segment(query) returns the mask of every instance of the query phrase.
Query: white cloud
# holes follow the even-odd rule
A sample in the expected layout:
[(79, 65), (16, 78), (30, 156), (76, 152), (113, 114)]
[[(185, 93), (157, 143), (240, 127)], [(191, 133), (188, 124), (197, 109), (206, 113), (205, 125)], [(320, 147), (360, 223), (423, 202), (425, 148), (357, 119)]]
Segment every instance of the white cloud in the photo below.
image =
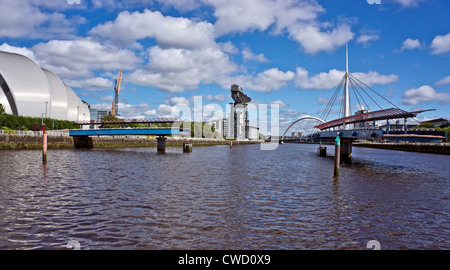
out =
[(223, 52), (231, 54), (237, 54), (239, 53), (239, 49), (233, 44), (229, 41), (226, 42), (217, 44), (222, 48), (222, 50)]
[(379, 35), (375, 34), (361, 34), (357, 39), (357, 43), (364, 44), (362, 45), (367, 45), (371, 42), (379, 39), (380, 37)]
[(354, 34), (352, 33), (348, 24), (342, 23), (335, 28), (331, 28), (329, 23), (320, 23), (317, 16), (326, 10), (315, 1), (291, 0), (248, 0), (244, 1), (238, 0), (202, 0), (206, 3), (212, 5), (215, 9), (214, 15), (217, 19), (214, 25), (216, 36), (220, 36), (234, 32), (240, 33), (254, 31), (265, 31), (269, 29), (275, 34), (281, 34), (286, 31), (290, 37), (296, 41), (304, 48), (307, 53), (313, 54), (322, 51), (330, 52), (343, 45), (353, 38)]
[(74, 40), (52, 40), (46, 43), (40, 43), (31, 48), (35, 53), (36, 59), (39, 65), (54, 72), (63, 78), (68, 79), (79, 77), (91, 77), (96, 70), (109, 71), (113, 71), (123, 69), (133, 69), (141, 60), (135, 56), (132, 51), (117, 48), (111, 45), (105, 45), (88, 38)]
[(83, 90), (90, 91), (96, 91), (111, 90), (111, 92), (114, 88), (114, 85), (112, 81), (101, 77), (96, 77), (94, 78), (90, 78), (82, 80), (70, 80), (66, 81), (67, 84), (73, 88), (79, 88)]
[(224, 101), (228, 96), (225, 94), (219, 94), (215, 95), (209, 95), (205, 96), (205, 99), (208, 101)]
[(225, 76), (227, 76), (236, 70), (235, 64), (231, 62), (226, 54), (221, 51), (219, 47), (206, 48), (202, 48), (195, 50), (168, 48), (170, 49), (163, 49), (154, 45), (149, 51), (149, 62), (146, 68), (135, 71), (129, 77), (129, 81), (141, 85), (147, 85), (155, 87), (161, 90), (173, 93), (176, 92), (182, 92), (186, 90), (196, 90), (201, 83), (211, 83), (216, 82)]
[(328, 104), (329, 101), (330, 100), (322, 97), (319, 97), (316, 99), (318, 103), (318, 105), (324, 105)]
[(335, 69), (333, 69), (328, 72), (322, 72), (313, 76), (309, 77), (309, 72), (305, 69), (299, 66), (296, 70), (296, 76), (295, 80), (297, 85), (303, 89), (318, 89), (316, 90), (330, 89), (335, 87), (339, 84), (343, 77), (345, 73), (344, 71), (340, 71)]
[(433, 40), (431, 44), (432, 54), (444, 54), (449, 52), (450, 50), (450, 33), (449, 33), (445, 35), (437, 35)]
[(450, 102), (450, 94), (446, 93), (442, 93), (438, 92), (430, 86), (429, 85), (425, 85), (415, 89), (410, 89), (404, 92), (402, 96), (403, 100), (402, 101), (403, 104), (408, 105), (416, 105), (424, 102), (437, 101), (441, 101), (441, 104), (449, 104)]
[(394, 2), (395, 2), (401, 5), (401, 6), (406, 8), (407, 7), (415, 7), (419, 5), (419, 3), (423, 2), (425, 0), (394, 0)]
[(446, 77), (435, 83), (435, 85), (443, 85), (450, 84), (450, 76), (446, 76)]
[(244, 32), (256, 30), (263, 31), (274, 25), (276, 31), (280, 31), (289, 25), (297, 21), (308, 21), (316, 19), (319, 13), (324, 11), (323, 7), (314, 1), (286, 0), (248, 0), (244, 1), (238, 0), (202, 0), (206, 3), (212, 5), (215, 9), (214, 15), (217, 19), (215, 26), (216, 35), (219, 36), (232, 32)]
[(159, 2), (165, 5), (169, 5), (172, 6), (177, 9), (183, 11), (190, 11), (199, 8), (200, 4), (198, 1), (194, 0), (156, 0)]
[(0, 16), (0, 37), (15, 38), (23, 38), (21, 37), (31, 38), (48, 39), (57, 37), (60, 38), (72, 38), (77, 31), (78, 24), (86, 23), (86, 19), (78, 15), (67, 18), (66, 15), (58, 12), (47, 12), (47, 10), (59, 10), (67, 8), (69, 6), (66, 1), (20, 0), (14, 1), (1, 1)]
[[(296, 76), (295, 80), (297, 85), (302, 89), (307, 89), (326, 90), (331, 89), (339, 85), (345, 73), (346, 72), (333, 69), (327, 72), (322, 72), (313, 76), (309, 76), (309, 72), (305, 69), (299, 66), (296, 71)], [(376, 84), (388, 84), (394, 82), (398, 80), (398, 76), (393, 74), (389, 75), (383, 75), (373, 71), (369, 71), (368, 73), (360, 73), (362, 72), (350, 73), (357, 79), (369, 86)]]
[(335, 50), (339, 47), (344, 45), (354, 37), (354, 34), (351, 30), (349, 25), (345, 23), (340, 24), (336, 28), (332, 29), (328, 29), (328, 24), (321, 25), (317, 23), (297, 23), (288, 27), (290, 35), (290, 37), (300, 43), (304, 49), (306, 53), (313, 54), (323, 51), (331, 52)]
[(246, 47), (242, 51), (242, 55), (243, 59), (256, 61), (261, 62), (268, 62), (268, 59), (263, 55), (265, 54), (257, 54), (257, 55), (253, 53), (250, 49)]
[(414, 39), (408, 38), (402, 43), (402, 47), (401, 47), (400, 51), (407, 50), (421, 49), (424, 47), (418, 39)]
[(18, 47), (12, 46), (6, 43), (2, 43), (4, 44), (0, 45), (0, 50), (3, 51), (20, 54), (25, 56), (33, 60), (35, 60), (35, 56), (33, 51), (25, 47)]
[(203, 21), (197, 22), (186, 18), (178, 17), (165, 16), (158, 11), (154, 12), (146, 9), (142, 13), (137, 11), (132, 13), (128, 11), (124, 11), (119, 14), (114, 22), (107, 22), (101, 25), (94, 27), (89, 33), (107, 38), (118, 44), (130, 46), (138, 40), (149, 38), (155, 38), (158, 45), (163, 48), (174, 48), (193, 49), (205, 47), (209, 47), (215, 45), (214, 36), (214, 28), (212, 24)]
[(167, 105), (174, 106), (181, 105), (190, 106), (190, 101), (184, 97), (173, 97), (170, 99), (165, 101), (166, 106)]
[(32, 33), (35, 29), (48, 20), (48, 15), (41, 12), (38, 8), (33, 6), (27, 1), (2, 1), (0, 11), (0, 36), (2, 37), (17, 38), (26, 36)]
[(291, 71), (287, 71), (285, 72), (281, 71), (276, 68), (272, 68), (264, 71), (260, 73), (255, 76), (247, 75), (240, 75), (229, 78), (222, 79), (221, 82), (223, 88), (228, 88), (232, 84), (237, 84), (247, 90), (255, 91), (260, 92), (265, 92), (267, 93), (280, 90), (280, 88), (284, 86), (290, 81), (294, 79), (295, 73)]
[(277, 100), (272, 102), (268, 103), (270, 104), (278, 104), (279, 106), (279, 108), (285, 108), (290, 107), (290, 104), (284, 103), (284, 102), (280, 100)]

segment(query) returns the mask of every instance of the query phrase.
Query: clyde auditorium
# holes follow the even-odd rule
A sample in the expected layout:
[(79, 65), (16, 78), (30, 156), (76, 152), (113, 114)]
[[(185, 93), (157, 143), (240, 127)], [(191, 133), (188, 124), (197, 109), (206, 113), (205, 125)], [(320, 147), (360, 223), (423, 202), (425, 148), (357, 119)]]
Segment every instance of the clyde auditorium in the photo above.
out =
[(40, 117), (44, 116), (60, 120), (77, 121), (89, 121), (90, 117), (89, 108), (74, 92), (71, 87), (66, 84), (54, 73), (46, 69), (41, 68), (32, 60), (25, 56), (19, 54), (0, 51), (0, 103), (4, 106), (6, 113), (23, 116)]

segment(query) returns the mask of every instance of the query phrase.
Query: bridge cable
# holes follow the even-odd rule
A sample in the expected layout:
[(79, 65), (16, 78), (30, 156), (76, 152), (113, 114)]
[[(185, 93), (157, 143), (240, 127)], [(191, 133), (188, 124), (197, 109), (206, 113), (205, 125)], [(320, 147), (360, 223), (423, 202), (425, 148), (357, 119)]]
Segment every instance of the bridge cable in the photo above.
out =
[(356, 82), (355, 82), (358, 87), (374, 102), (381, 110), (382, 108), (369, 94)]
[[(350, 80), (350, 81), (352, 85), (352, 87), (355, 92), (356, 89), (356, 91), (355, 95), (357, 99), (358, 99), (358, 95), (357, 95), (358, 93), (360, 97), (364, 104), (367, 108), (369, 111), (370, 109), (370, 107), (361, 94), (357, 88), (354, 84), (352, 80)], [(359, 100), (358, 101), (358, 103), (360, 103)]]
[[(330, 100), (327, 104), (320, 117), (320, 119), (326, 121), (327, 118), (336, 99), (339, 94), (344, 81), (344, 78), (346, 77), (343, 77), (340, 82), (338, 86), (336, 88)], [(315, 126), (312, 128), (311, 133), (313, 133), (315, 128), (319, 123), (321, 121), (317, 121)]]
[(382, 98), (392, 105), (398, 109), (401, 109), (393, 103), (391, 102), (387, 99), (374, 90), (368, 86), (352, 75), (350, 73), (350, 76), (360, 82), (369, 89), (373, 92), (375, 93)]

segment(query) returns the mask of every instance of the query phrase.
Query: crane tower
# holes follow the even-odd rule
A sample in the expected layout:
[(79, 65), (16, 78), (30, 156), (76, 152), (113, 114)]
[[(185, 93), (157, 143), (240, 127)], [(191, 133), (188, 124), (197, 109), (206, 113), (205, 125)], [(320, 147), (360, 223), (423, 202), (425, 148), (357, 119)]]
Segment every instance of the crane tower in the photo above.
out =
[(111, 111), (111, 115), (114, 116), (119, 116), (118, 110), (119, 100), (120, 84), (121, 86), (122, 76), (123, 70), (120, 70), (118, 77), (115, 81), (115, 88), (114, 86), (115, 97), (112, 104)]

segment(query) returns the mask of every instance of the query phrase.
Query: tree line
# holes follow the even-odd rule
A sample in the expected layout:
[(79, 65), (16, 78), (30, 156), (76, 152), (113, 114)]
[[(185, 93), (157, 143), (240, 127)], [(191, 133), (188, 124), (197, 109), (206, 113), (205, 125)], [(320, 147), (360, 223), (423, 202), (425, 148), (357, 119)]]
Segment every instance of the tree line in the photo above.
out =
[(80, 127), (74, 124), (73, 122), (48, 118), (31, 117), (19, 116), (8, 114), (6, 114), (4, 106), (0, 103), (0, 128), (3, 130), (15, 130), (34, 131), (38, 131), (42, 130), (42, 120), (45, 125), (47, 130), (57, 129), (72, 129)]

